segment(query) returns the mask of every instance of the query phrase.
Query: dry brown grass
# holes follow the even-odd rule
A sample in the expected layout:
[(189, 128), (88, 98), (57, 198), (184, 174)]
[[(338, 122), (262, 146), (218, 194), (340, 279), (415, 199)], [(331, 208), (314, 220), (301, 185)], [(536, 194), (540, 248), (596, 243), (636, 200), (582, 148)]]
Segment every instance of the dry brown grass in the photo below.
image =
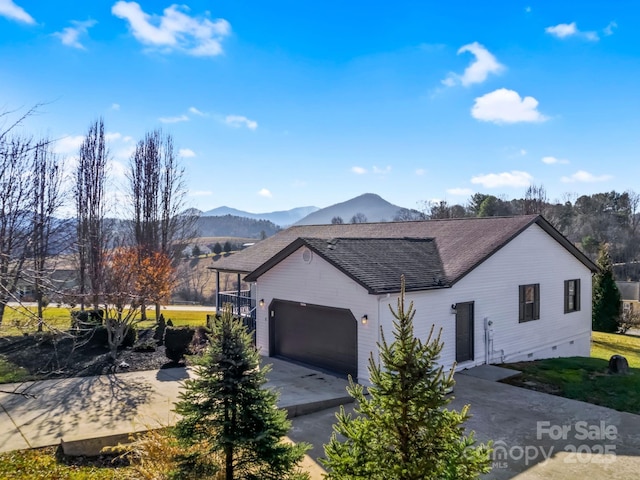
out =
[[(123, 455), (130, 463), (130, 467), (134, 474), (134, 478), (146, 480), (162, 480), (169, 479), (172, 472), (176, 472), (178, 468), (177, 458), (202, 451), (207, 446), (203, 445), (197, 445), (190, 447), (186, 447), (179, 445), (175, 438), (168, 433), (166, 429), (155, 429), (137, 435), (132, 443), (124, 446), (117, 447), (119, 451), (124, 451)], [(197, 478), (206, 478), (212, 480), (224, 480), (224, 472), (221, 470), (211, 476), (200, 476)], [(221, 458), (211, 458), (211, 464), (214, 468), (221, 464)]]

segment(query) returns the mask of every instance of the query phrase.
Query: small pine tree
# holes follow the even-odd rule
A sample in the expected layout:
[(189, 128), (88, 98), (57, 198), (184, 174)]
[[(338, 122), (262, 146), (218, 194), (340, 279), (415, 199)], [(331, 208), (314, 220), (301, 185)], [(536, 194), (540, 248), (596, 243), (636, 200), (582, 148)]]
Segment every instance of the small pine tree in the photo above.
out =
[(195, 244), (192, 249), (192, 256), (194, 257), (198, 257), (202, 255), (202, 250), (199, 245)]
[(214, 255), (215, 254), (217, 255), (221, 254), (222, 250), (222, 245), (219, 243), (221, 242), (216, 242), (216, 243), (213, 248)]
[(214, 318), (210, 345), (201, 358), (196, 359), (195, 378), (185, 381), (185, 387), (174, 410), (182, 417), (173, 429), (176, 438), (185, 445), (200, 444), (203, 448), (183, 459), (179, 476), (185, 478), (200, 470), (199, 466), (211, 464), (211, 459), (221, 458), (225, 480), (241, 479), (308, 479), (307, 474), (299, 472), (297, 465), (308, 448), (306, 444), (289, 445), (281, 441), (290, 428), (290, 422), (286, 418), (286, 412), (276, 407), (278, 393), (264, 388), (269, 367), (260, 367), (258, 353), (253, 346), (251, 337), (242, 323), (233, 317), (230, 309), (226, 308), (220, 318)]
[(397, 311), (390, 309), (395, 318), (392, 344), (388, 344), (383, 333), (379, 344), (381, 365), (376, 364), (372, 355), (369, 360), (369, 370), (372, 386), (368, 388), (369, 398), (365, 396), (363, 387), (350, 381), (348, 392), (356, 401), (355, 418), (340, 409), (330, 442), (324, 446), (326, 458), (323, 462), (328, 469), (328, 479), (339, 480), (364, 479), (381, 480), (385, 479), (404, 480), (442, 479), (459, 480), (474, 479), (490, 470), (490, 445), (476, 445), (473, 432), (465, 436), (463, 424), (469, 417), (468, 404), (459, 412), (443, 408), (452, 400), (445, 395), (453, 385), (453, 367), (447, 374), (436, 363), (443, 346), (439, 336), (433, 339), (433, 327), (425, 344), (414, 336), (413, 323), (415, 313), (412, 302), (405, 312), (405, 285), (403, 276)]
[(225, 241), (223, 248), (224, 252), (227, 253), (231, 252), (232, 248), (231, 244), (229, 241)]
[(598, 256), (596, 263), (600, 270), (593, 276), (593, 295), (592, 326), (593, 330), (613, 333), (619, 331), (620, 323), (621, 296), (614, 279), (612, 262), (607, 244), (602, 244), (599, 249)]

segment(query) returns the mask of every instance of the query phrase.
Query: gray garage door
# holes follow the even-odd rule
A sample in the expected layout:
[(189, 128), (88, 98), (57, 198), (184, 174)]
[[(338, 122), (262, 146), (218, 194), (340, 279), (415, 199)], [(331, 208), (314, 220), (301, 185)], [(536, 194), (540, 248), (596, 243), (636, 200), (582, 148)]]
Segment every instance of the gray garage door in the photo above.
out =
[(286, 358), (322, 368), (339, 374), (357, 376), (357, 322), (350, 310), (279, 300), (274, 300), (270, 307), (270, 351), (272, 355)]

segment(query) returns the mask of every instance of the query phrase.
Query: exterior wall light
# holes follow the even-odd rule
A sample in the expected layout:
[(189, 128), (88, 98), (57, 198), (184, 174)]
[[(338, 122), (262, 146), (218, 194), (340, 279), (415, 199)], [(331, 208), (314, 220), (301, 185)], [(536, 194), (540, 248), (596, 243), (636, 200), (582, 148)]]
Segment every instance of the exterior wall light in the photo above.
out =
[(365, 325), (368, 323), (368, 314), (367, 316), (366, 314), (361, 317), (361, 322), (364, 326)]
[(264, 299), (260, 299), (259, 304), (260, 307), (264, 307), (265, 302)]

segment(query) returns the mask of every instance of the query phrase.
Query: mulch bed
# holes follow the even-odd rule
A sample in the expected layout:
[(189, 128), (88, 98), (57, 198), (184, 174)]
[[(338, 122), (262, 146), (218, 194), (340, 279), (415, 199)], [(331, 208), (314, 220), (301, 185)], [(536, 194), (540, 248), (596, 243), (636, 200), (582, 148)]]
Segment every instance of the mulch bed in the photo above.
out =
[[(166, 358), (164, 345), (155, 346), (155, 351), (139, 351), (135, 346), (121, 349), (115, 363), (109, 358), (109, 350), (106, 346), (82, 341), (67, 335), (60, 335), (56, 338), (51, 334), (30, 334), (24, 336), (0, 337), (0, 354), (12, 363), (27, 370), (33, 380), (90, 376), (116, 372), (154, 370), (177, 365)], [(153, 344), (153, 329), (138, 330), (138, 344)]]

